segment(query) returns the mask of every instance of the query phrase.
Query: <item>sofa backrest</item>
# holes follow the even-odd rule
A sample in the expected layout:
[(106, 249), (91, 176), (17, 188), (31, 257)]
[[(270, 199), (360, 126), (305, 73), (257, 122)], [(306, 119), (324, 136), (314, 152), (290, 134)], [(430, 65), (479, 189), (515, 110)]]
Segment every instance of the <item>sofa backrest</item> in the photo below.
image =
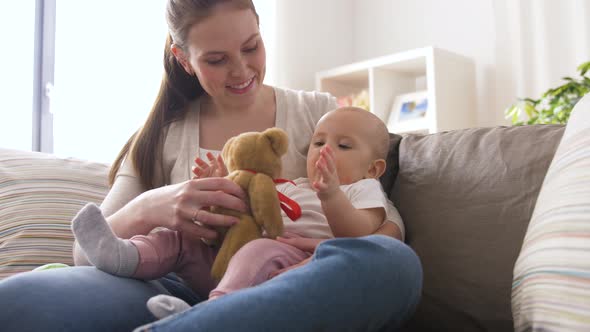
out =
[[(413, 331), (512, 331), (511, 296), (512, 271), (544, 177), (565, 127), (557, 124), (532, 126), (465, 129), (428, 135), (411, 134), (403, 137), (399, 143), (399, 170), (390, 194), (404, 221), (406, 229), (406, 242), (416, 251), (422, 262), (424, 274), (423, 296), (416, 313), (407, 326)], [(392, 136), (391, 163), (395, 163), (395, 149), (396, 137)], [(386, 190), (391, 187), (391, 182), (383, 184)], [(391, 165), (391, 172), (395, 172), (396, 165)]]

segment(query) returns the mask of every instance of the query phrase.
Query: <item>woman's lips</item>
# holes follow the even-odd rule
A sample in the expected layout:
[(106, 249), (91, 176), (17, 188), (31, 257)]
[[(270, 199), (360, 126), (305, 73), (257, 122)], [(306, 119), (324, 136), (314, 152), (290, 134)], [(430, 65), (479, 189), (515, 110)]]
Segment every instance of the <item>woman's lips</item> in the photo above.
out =
[(253, 85), (255, 78), (255, 76), (240, 84), (234, 85), (228, 85), (227, 88), (232, 92), (238, 94), (243, 94), (249, 91)]

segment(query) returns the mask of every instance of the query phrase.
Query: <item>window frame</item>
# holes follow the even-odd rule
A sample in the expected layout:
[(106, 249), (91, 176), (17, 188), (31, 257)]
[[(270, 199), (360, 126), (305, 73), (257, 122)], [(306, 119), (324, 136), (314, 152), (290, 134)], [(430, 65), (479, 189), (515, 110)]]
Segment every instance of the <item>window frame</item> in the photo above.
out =
[(51, 112), (51, 97), (54, 81), (55, 49), (56, 3), (56, 0), (36, 0), (35, 7), (35, 21), (33, 87), (32, 132), (32, 151), (36, 151), (48, 153), (53, 153), (53, 116)]

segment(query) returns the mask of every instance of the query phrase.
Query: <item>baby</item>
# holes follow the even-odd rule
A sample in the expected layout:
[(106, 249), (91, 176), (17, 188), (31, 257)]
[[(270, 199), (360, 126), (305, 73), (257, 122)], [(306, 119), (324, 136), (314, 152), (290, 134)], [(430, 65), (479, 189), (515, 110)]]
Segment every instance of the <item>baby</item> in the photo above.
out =
[[(277, 185), (277, 190), (300, 204), (302, 214), (299, 220), (292, 221), (283, 213), (285, 237), (289, 238), (298, 237), (326, 239), (337, 237), (355, 237), (373, 234), (384, 222), (393, 222), (403, 233), (403, 225), (398, 213), (384, 193), (378, 179), (384, 173), (386, 166), (386, 159), (389, 147), (389, 134), (383, 122), (373, 114), (362, 109), (353, 107), (343, 107), (327, 113), (319, 120), (309, 146), (307, 157), (307, 178), (296, 179), (293, 183), (288, 182)], [(268, 239), (259, 239), (249, 243), (239, 250), (232, 259), (224, 276), (217, 286), (210, 294), (210, 299), (264, 282), (279, 272), (302, 262), (310, 257), (311, 253), (305, 252), (286, 243)], [(193, 171), (199, 176), (224, 175), (215, 171), (224, 168), (221, 159), (210, 156), (211, 166), (201, 160), (197, 160), (198, 167)]]

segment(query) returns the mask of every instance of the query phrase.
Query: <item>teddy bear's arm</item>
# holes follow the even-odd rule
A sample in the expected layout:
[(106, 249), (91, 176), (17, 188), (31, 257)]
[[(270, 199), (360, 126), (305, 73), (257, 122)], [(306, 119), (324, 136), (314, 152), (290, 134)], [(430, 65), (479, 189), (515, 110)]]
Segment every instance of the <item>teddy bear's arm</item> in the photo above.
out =
[(274, 182), (269, 176), (258, 172), (251, 180), (248, 190), (250, 201), (250, 205), (253, 216), (257, 223), (263, 227), (270, 238), (275, 238), (283, 233), (283, 223), (280, 210), (280, 204)]

